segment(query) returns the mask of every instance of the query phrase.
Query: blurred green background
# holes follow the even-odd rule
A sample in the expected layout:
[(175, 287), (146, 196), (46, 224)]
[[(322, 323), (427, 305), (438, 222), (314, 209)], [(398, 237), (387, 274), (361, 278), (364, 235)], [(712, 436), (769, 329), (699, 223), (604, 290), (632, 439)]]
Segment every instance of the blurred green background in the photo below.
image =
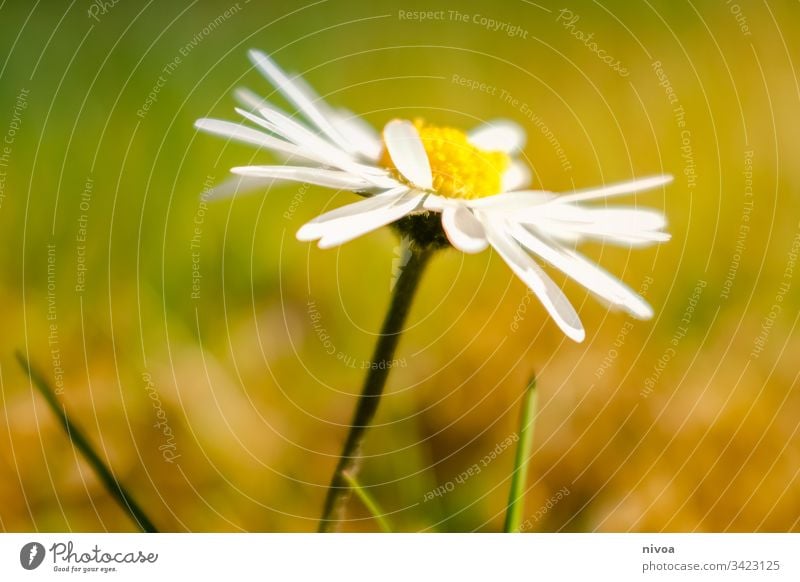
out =
[[(524, 515), (528, 531), (796, 531), (800, 529), (800, 396), (798, 392), (798, 277), (800, 149), (800, 6), (795, 2), (744, 3), (632, 2), (314, 2), (17, 2), (0, 3), (0, 148), (1, 311), (0, 358), (0, 526), (5, 531), (134, 529), (66, 439), (56, 420), (13, 360), (18, 348), (61, 390), (64, 405), (163, 530), (174, 531), (313, 531), (330, 478), (388, 300), (397, 240), (388, 228), (328, 252), (294, 239), (296, 228), (320, 212), (357, 199), (351, 194), (291, 185), (203, 207), (198, 193), (227, 177), (228, 168), (270, 156), (194, 131), (193, 121), (208, 116), (234, 120), (232, 89), (243, 84), (265, 95), (272, 90), (245, 58), (251, 46), (269, 52), (285, 69), (300, 73), (332, 104), (350, 108), (378, 127), (394, 117), (425, 117), (429, 122), (466, 128), (496, 117), (514, 118), (529, 132), (525, 152), (539, 188), (561, 191), (661, 172), (675, 174), (673, 185), (637, 198), (635, 203), (665, 209), (674, 239), (661, 247), (634, 251), (588, 244), (583, 250), (648, 298), (658, 315), (643, 323), (611, 311), (555, 272), (585, 323), (588, 338), (581, 345), (567, 341), (497, 255), (441, 252), (425, 275), (374, 427), (368, 435), (361, 477), (398, 531), (500, 531), (514, 453), (505, 449), (475, 475), (430, 502), (425, 494), (449, 483), (515, 433), (524, 384), (534, 370), (539, 377), (540, 405)], [(351, 501), (345, 531), (374, 531), (377, 526), (357, 500)], [(441, 19), (421, 22), (406, 14), (420, 10), (443, 10)], [(472, 90), (453, 79), (472, 79), (498, 90)], [(603, 63), (595, 48), (619, 61), (625, 71)], [(200, 270), (199, 298), (193, 298), (193, 270)]]

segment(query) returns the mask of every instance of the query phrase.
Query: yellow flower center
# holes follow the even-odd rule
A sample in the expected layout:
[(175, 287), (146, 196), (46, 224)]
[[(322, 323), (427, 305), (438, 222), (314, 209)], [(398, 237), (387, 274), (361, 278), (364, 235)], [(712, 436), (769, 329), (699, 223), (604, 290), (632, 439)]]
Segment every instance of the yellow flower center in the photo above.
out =
[[(503, 175), (510, 165), (509, 155), (499, 151), (484, 151), (472, 145), (464, 132), (453, 128), (427, 125), (422, 120), (416, 119), (414, 124), (418, 131), (429, 161), (433, 178), (433, 188), (439, 194), (446, 197), (469, 199), (490, 196), (501, 192)], [(384, 146), (380, 162), (400, 177), (387, 150)]]

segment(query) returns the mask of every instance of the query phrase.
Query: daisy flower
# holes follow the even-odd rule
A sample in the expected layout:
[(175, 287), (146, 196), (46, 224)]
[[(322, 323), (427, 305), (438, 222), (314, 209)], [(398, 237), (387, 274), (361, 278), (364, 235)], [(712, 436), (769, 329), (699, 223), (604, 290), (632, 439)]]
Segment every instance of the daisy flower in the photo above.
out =
[(652, 308), (631, 289), (572, 248), (587, 239), (621, 246), (644, 246), (669, 240), (665, 217), (660, 211), (635, 207), (590, 206), (585, 203), (661, 187), (673, 179), (669, 175), (660, 175), (559, 195), (546, 191), (528, 189), (531, 172), (518, 156), (525, 142), (525, 132), (511, 120), (495, 120), (468, 132), (429, 124), (422, 120), (391, 119), (380, 133), (349, 111), (328, 106), (300, 77), (286, 75), (266, 54), (251, 49), (249, 59), (304, 118), (306, 124), (245, 89), (236, 90), (237, 100), (244, 106), (235, 110), (253, 126), (215, 119), (198, 119), (197, 129), (269, 150), (283, 157), (286, 164), (235, 167), (231, 170), (238, 178), (215, 189), (214, 196), (230, 195), (243, 187), (265, 186), (277, 180), (307, 183), (360, 194), (364, 199), (320, 215), (298, 229), (297, 239), (317, 242), (320, 248), (334, 247), (394, 222), (418, 244), (449, 244), (466, 253), (478, 253), (491, 246), (538, 298), (565, 335), (580, 343), (586, 334), (577, 313), (561, 290), (537, 262), (535, 257), (555, 267), (611, 305), (643, 320), (653, 316)]

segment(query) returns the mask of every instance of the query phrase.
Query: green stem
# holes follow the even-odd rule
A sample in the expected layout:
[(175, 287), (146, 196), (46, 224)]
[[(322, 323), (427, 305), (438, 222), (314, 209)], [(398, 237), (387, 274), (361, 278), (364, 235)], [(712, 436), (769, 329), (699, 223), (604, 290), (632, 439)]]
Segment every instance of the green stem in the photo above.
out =
[(385, 533), (391, 533), (391, 528), (376, 500), (361, 486), (356, 477), (345, 471), (343, 477), (347, 483), (368, 510), (372, 516), (377, 522), (381, 529)]
[(515, 461), (504, 528), (504, 532), (519, 532), (521, 524), (526, 481), (533, 440), (534, 423), (537, 405), (536, 379), (534, 375), (529, 383), (524, 396), (520, 418), (519, 442), (516, 452)]
[(78, 427), (72, 423), (68, 416), (65, 408), (59, 401), (54, 392), (44, 377), (35, 370), (21, 352), (17, 351), (15, 355), (20, 365), (26, 373), (33, 384), (43, 396), (52, 411), (59, 419), (69, 439), (77, 449), (81, 452), (98, 476), (106, 489), (143, 532), (154, 533), (158, 531), (153, 523), (116, 478), (111, 470), (94, 450), (88, 439)]
[(410, 258), (400, 275), (395, 286), (390, 306), (374, 351), (370, 369), (368, 373), (341, 453), (328, 490), (318, 530), (322, 532), (336, 531), (351, 490), (343, 474), (347, 473), (354, 478), (357, 473), (361, 447), (367, 429), (375, 416), (391, 366), (399, 339), (416, 290), (425, 266), (433, 251), (429, 249), (412, 247)]

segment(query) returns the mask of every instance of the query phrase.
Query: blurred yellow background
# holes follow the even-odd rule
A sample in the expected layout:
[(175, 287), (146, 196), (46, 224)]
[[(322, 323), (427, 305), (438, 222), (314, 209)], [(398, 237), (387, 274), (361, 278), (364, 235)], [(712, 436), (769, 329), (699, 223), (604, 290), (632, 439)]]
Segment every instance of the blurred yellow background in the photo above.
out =
[[(54, 417), (13, 360), (20, 348), (60, 391), (66, 408), (163, 531), (313, 531), (385, 308), (399, 242), (388, 228), (327, 252), (293, 238), (298, 226), (323, 211), (356, 200), (355, 195), (290, 185), (205, 206), (198, 194), (236, 167), (270, 156), (195, 131), (198, 117), (234, 119), (232, 89), (243, 84), (264, 95), (272, 90), (246, 59), (247, 48), (264, 49), (289, 71), (300, 73), (333, 105), (348, 107), (379, 128), (392, 117), (424, 117), (432, 123), (468, 128), (494, 117), (513, 118), (529, 132), (525, 152), (539, 188), (562, 191), (662, 172), (676, 175), (671, 186), (636, 198), (636, 203), (665, 210), (673, 240), (657, 248), (631, 250), (588, 244), (583, 250), (650, 300), (657, 317), (643, 323), (609, 310), (559, 273), (553, 273), (580, 313), (588, 334), (583, 344), (569, 342), (497, 255), (440, 252), (424, 276), (374, 428), (368, 434), (361, 476), (397, 531), (500, 531), (514, 454), (506, 448), (465, 482), (446, 486), (516, 432), (522, 392), (532, 371), (539, 377), (540, 405), (524, 515), (527, 531), (800, 531), (800, 396), (798, 392), (798, 279), (800, 150), (800, 6), (787, 0), (767, 3), (485, 2), (131, 2), (73, 4), (6, 2), (0, 8), (0, 135), (0, 257), (2, 261), (0, 360), (0, 528), (6, 531), (129, 531), (135, 528), (72, 448)], [(350, 502), (346, 531), (374, 531), (377, 526), (357, 500)], [(444, 485), (453, 491), (426, 501), (426, 494)]]

